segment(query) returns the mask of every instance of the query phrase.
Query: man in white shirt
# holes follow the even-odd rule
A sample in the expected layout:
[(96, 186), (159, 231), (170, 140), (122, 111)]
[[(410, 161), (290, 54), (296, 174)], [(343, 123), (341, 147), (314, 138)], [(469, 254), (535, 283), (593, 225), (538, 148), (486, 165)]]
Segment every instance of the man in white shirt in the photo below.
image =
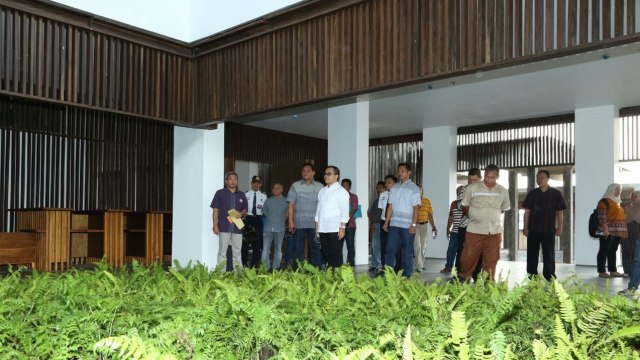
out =
[[(256, 175), (252, 177), (251, 186), (251, 190), (246, 192), (248, 211), (245, 220), (246, 225), (252, 227), (255, 231), (255, 235), (251, 242), (252, 254), (250, 267), (259, 267), (262, 253), (263, 234), (262, 210), (267, 197), (260, 189), (262, 185), (262, 181), (261, 177)], [(248, 255), (249, 245), (243, 241), (242, 248), (242, 261), (244, 267), (248, 266)]]
[(338, 182), (340, 175), (340, 170), (334, 166), (329, 166), (325, 169), (324, 176), (326, 186), (321, 189), (318, 195), (318, 204), (315, 217), (315, 229), (321, 245), (321, 250), (328, 267), (338, 268), (343, 264), (343, 259), (342, 252), (346, 229), (346, 225), (349, 220), (350, 215), (349, 208), (349, 193)]

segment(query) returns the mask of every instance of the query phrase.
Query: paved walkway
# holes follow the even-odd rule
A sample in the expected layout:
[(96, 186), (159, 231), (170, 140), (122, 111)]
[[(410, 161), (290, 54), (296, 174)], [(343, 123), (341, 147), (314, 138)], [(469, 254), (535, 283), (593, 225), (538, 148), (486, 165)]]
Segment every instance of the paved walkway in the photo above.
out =
[[(559, 280), (564, 280), (575, 275), (578, 280), (588, 285), (592, 284), (604, 291), (608, 291), (613, 294), (627, 287), (629, 278), (619, 278), (603, 279), (599, 277), (595, 266), (579, 266), (568, 264), (556, 264), (556, 274)], [(507, 280), (512, 288), (523, 281), (527, 275), (525, 262), (509, 261), (499, 260), (497, 267), (497, 279)], [(425, 281), (430, 283), (440, 279), (447, 280), (451, 278), (451, 274), (441, 274), (440, 270), (444, 267), (445, 259), (437, 259), (427, 258), (425, 261), (426, 270), (416, 274)], [(368, 267), (364, 266), (356, 266), (356, 272), (367, 272)], [(542, 265), (540, 262), (538, 270), (542, 275)], [(623, 268), (619, 265), (619, 272)]]

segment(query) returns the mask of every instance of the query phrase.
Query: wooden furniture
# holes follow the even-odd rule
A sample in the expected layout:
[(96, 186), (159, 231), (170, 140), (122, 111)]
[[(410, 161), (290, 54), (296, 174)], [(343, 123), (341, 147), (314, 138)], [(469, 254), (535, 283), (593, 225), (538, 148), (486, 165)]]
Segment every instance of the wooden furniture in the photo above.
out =
[(88, 263), (100, 261), (103, 258), (110, 265), (116, 268), (122, 267), (125, 261), (124, 220), (124, 215), (129, 210), (108, 209), (110, 210), (92, 211), (85, 211), (73, 212), (71, 219), (71, 246), (72, 250), (71, 255), (75, 263)]
[(165, 223), (165, 218), (171, 215), (165, 212), (133, 212), (125, 214), (125, 261), (130, 262), (134, 259), (143, 264), (148, 266), (156, 262), (160, 263), (165, 262), (165, 254), (164, 249), (166, 245), (165, 239), (168, 238), (170, 243), (170, 230), (167, 230)]
[(0, 233), (0, 264), (21, 265), (27, 265), (28, 267), (35, 268), (36, 262), (36, 232), (15, 232), (13, 233)]
[(19, 232), (31, 232), (35, 233), (36, 239), (36, 254), (35, 269), (43, 271), (59, 271), (68, 270), (70, 265), (69, 246), (70, 214), (70, 209), (41, 208), (43, 209), (22, 209), (16, 210), (16, 230)]

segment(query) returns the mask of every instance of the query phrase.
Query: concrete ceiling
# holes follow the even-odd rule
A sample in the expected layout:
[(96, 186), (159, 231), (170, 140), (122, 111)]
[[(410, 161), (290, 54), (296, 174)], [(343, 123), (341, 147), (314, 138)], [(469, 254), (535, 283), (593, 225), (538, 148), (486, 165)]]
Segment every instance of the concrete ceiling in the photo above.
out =
[[(640, 105), (640, 43), (616, 48), (486, 72), (360, 96), (370, 100), (370, 138), (376, 138), (422, 132), (423, 128), (451, 125), (459, 127), (560, 114), (573, 113), (575, 108), (612, 104), (623, 107)], [(303, 108), (293, 115), (290, 111), (262, 120), (250, 123), (250, 125), (320, 138), (327, 138), (327, 118), (329, 103), (309, 110)]]

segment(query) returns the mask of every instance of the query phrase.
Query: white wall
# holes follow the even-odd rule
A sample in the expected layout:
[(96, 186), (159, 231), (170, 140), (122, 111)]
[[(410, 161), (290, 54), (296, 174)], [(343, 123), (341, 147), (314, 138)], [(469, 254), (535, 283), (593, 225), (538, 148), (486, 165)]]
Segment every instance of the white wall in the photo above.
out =
[[(369, 101), (359, 99), (356, 103), (329, 108), (328, 115), (328, 165), (337, 166), (341, 171), (340, 179), (348, 178), (352, 180), (352, 192), (357, 195), (362, 209), (363, 216), (356, 219), (356, 247), (355, 261), (356, 265), (368, 264), (369, 249), (368, 244), (368, 220), (366, 213), (369, 203)], [(323, 173), (325, 169), (316, 170)]]
[(298, 2), (297, 0), (235, 0), (231, 1), (213, 0), (84, 0), (57, 0), (56, 2), (160, 34), (186, 42), (190, 42), (219, 32)]
[(224, 124), (219, 124), (217, 130), (208, 130), (174, 127), (174, 162), (172, 256), (184, 266), (190, 261), (194, 262), (199, 261), (210, 267), (217, 265), (218, 237), (213, 234), (212, 211), (210, 203), (216, 191), (224, 186)]
[(615, 176), (618, 171), (616, 152), (619, 146), (618, 126), (616, 126), (618, 114), (618, 107), (611, 105), (575, 109), (575, 230), (574, 239), (575, 251), (574, 260), (576, 265), (596, 265), (596, 256), (599, 246), (599, 242), (588, 235), (588, 218), (604, 193), (608, 185), (615, 182)]
[(258, 175), (260, 163), (255, 162), (239, 161), (235, 161), (235, 170), (238, 175), (238, 183), (239, 189), (245, 192), (251, 188), (251, 180), (253, 176)]
[(456, 144), (457, 128), (450, 126), (423, 129), (423, 172), (422, 176), (424, 192), (424, 196), (430, 199), (434, 212), (434, 218), (438, 231), (437, 239), (430, 238), (427, 243), (427, 258), (446, 258), (446, 253), (448, 246), (448, 240), (446, 236), (446, 228), (450, 203), (455, 199), (455, 189), (457, 185), (456, 166), (457, 157), (456, 150)]

